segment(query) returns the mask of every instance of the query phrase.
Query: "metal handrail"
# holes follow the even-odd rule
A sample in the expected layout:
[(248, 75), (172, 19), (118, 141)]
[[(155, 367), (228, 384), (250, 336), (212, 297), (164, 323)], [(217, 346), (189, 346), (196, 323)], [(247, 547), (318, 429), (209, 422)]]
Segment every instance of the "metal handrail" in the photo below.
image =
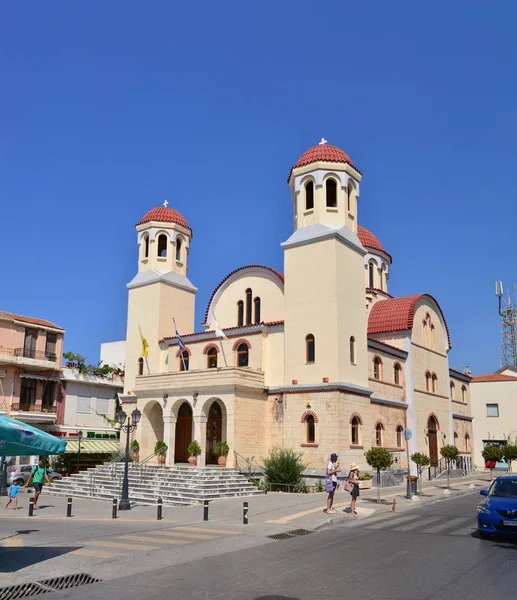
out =
[(252, 475), (252, 469), (264, 476), (266, 475), (265, 471), (260, 467), (252, 462), (252, 460), (243, 456), (234, 450), (234, 454), (236, 458), (236, 467), (239, 472), (241, 472), (241, 469), (238, 464), (238, 458), (240, 458), (246, 463), (248, 470), (248, 479), (251, 479)]

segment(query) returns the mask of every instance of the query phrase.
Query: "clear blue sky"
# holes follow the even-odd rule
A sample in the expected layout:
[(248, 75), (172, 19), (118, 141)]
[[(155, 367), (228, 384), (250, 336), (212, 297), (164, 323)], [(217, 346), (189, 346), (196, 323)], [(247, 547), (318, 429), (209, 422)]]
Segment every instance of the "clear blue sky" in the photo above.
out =
[(302, 152), (323, 137), (344, 149), (363, 173), (358, 220), (377, 234), (394, 259), (389, 285), (392, 295), (429, 292), (438, 299), (448, 319), (452, 340), (451, 366), (485, 372), (499, 367), (499, 323), (493, 281), (501, 279), (511, 287), (517, 273), (515, 249), (517, 134), (517, 5), (512, 0), (447, 2), (326, 1), (198, 2), (145, 1), (38, 2), (34, 1), (4, 3), (0, 29), (0, 167), (2, 274), (1, 309), (51, 319), (66, 328), (66, 347), (97, 361), (100, 342), (125, 338), (127, 284), (138, 267), (134, 225), (148, 209), (167, 200), (186, 217), (194, 232), (188, 275), (198, 288), (196, 330), (200, 324), (211, 291), (228, 272), (243, 264), (260, 263), (283, 269), (282, 243), (292, 232), (290, 195), (286, 180), (290, 168)]

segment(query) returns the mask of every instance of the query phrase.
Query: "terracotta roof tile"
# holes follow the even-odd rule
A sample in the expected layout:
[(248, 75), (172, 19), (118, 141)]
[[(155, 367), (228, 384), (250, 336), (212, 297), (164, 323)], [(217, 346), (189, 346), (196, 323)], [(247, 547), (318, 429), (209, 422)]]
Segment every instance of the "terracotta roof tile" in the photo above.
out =
[(355, 166), (348, 155), (343, 150), (336, 146), (327, 143), (316, 145), (305, 151), (300, 157), (294, 167), (291, 168), (288, 179), (290, 179), (293, 169), (307, 165), (312, 163), (321, 161), (328, 162), (345, 163), (351, 165), (356, 171), (361, 172)]
[(392, 264), (392, 259), (391, 255), (386, 252), (378, 238), (370, 231), (364, 227), (358, 224), (357, 234), (361, 242), (364, 247), (376, 251), (381, 252), (386, 255), (389, 259), (389, 263)]
[(472, 376), (472, 382), (491, 382), (510, 381), (517, 382), (517, 377), (502, 374), (498, 373), (491, 373), (489, 374), (484, 374), (480, 375)]
[(177, 211), (171, 208), (165, 207), (161, 207), (153, 208), (147, 212), (137, 225), (140, 225), (149, 222), (154, 221), (170, 223), (176, 223), (190, 229), (185, 218)]
[[(240, 330), (252, 327), (271, 327), (285, 324), (283, 320), (276, 320), (278, 321), (265, 322), (249, 325), (244, 325), (240, 327), (221, 328), (224, 333), (229, 337), (233, 337), (243, 335), (251, 335), (262, 332), (259, 329), (250, 333), (241, 334)], [(181, 338), (187, 343), (189, 342), (184, 338), (197, 335), (206, 334), (206, 339), (212, 339), (209, 334), (213, 334), (215, 336), (215, 330), (204, 330), (204, 331), (185, 334), (181, 334)], [(167, 336), (159, 340), (160, 343), (170, 340), (176, 340), (177, 336)], [(203, 341), (207, 341), (204, 338)]]
[(0, 314), (12, 319), (30, 324), (39, 325), (46, 327), (54, 328), (56, 329), (60, 329), (64, 331), (63, 328), (49, 321), (30, 317), (25, 316), (17, 314), (1, 311)]

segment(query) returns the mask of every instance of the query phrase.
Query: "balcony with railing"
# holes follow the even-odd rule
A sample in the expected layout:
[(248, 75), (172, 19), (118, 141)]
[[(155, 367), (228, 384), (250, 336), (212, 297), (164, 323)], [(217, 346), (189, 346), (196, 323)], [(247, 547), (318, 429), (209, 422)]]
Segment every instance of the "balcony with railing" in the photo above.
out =
[(53, 352), (46, 352), (38, 350), (32, 347), (16, 348), (12, 348), (0, 347), (0, 364), (17, 364), (23, 366), (27, 366), (36, 369), (54, 369), (58, 368), (57, 361), (57, 355)]
[(39, 403), (23, 402), (11, 403), (10, 416), (16, 419), (26, 422), (37, 423), (54, 422), (56, 419), (57, 407), (54, 405)]

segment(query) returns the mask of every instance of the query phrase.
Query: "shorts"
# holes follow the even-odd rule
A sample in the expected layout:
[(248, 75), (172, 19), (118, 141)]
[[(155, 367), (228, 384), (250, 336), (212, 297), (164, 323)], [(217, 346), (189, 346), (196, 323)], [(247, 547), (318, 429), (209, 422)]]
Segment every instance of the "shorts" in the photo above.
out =
[(34, 482), (33, 485), (34, 488), (36, 492), (41, 492), (43, 488), (43, 483)]
[(16, 496), (9, 496), (10, 500), (14, 500), (18, 498), (18, 495), (14, 495)]
[(350, 492), (353, 498), (355, 498), (359, 497), (360, 494), (359, 487), (358, 485), (354, 485), (353, 490)]
[(333, 481), (333, 485), (334, 491), (336, 490), (338, 483), (335, 481)]

